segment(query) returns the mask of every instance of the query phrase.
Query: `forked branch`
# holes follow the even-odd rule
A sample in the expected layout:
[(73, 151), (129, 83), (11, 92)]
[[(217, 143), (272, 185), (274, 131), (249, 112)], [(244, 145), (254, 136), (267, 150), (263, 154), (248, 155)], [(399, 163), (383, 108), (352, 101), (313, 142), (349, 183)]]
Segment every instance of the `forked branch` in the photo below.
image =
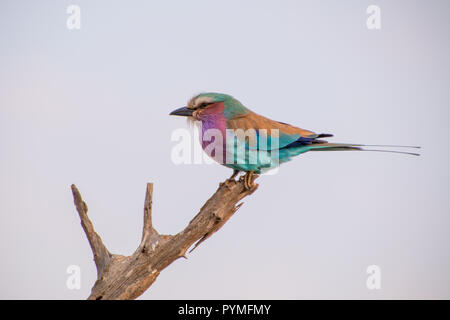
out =
[[(135, 299), (148, 289), (163, 269), (180, 257), (186, 257), (187, 250), (194, 244), (193, 250), (200, 244), (221, 228), (238, 209), (243, 204), (238, 202), (255, 191), (259, 185), (254, 184), (250, 191), (246, 189), (242, 177), (239, 181), (229, 180), (221, 184), (215, 193), (203, 206), (198, 213), (189, 223), (185, 229), (175, 235), (160, 235), (152, 225), (152, 210), (153, 184), (148, 182), (144, 204), (144, 219), (141, 243), (131, 256), (124, 256), (110, 253), (95, 230), (87, 214), (88, 208), (75, 185), (72, 185), (72, 191), (76, 208), (80, 217), (82, 226), (85, 232), (94, 255), (94, 259), (97, 269), (97, 280), (92, 289), (91, 294), (88, 298), (92, 300), (109, 299)], [(257, 178), (256, 174), (253, 179)]]

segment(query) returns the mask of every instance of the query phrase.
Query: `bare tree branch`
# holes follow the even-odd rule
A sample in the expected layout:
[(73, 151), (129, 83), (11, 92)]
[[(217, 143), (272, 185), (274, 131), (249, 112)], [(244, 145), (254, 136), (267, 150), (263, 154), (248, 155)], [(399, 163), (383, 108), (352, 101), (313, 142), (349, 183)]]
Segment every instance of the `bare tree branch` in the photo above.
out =
[[(153, 228), (152, 221), (152, 212), (153, 184), (148, 182), (147, 186), (145, 199), (144, 204), (144, 220), (143, 225), (142, 240), (140, 245), (139, 250), (144, 251), (149, 249), (154, 250), (156, 246), (161, 239), (161, 237), (157, 231)], [(170, 236), (164, 236), (166, 241)]]
[(95, 231), (92, 223), (89, 218), (87, 214), (88, 209), (87, 204), (83, 201), (79, 192), (75, 185), (71, 185), (75, 205), (80, 217), (81, 224), (85, 232), (94, 255), (94, 260), (96, 265), (98, 278), (100, 278), (104, 270), (110, 261), (111, 255), (103, 243), (99, 235)]
[[(75, 205), (80, 217), (82, 225), (91, 246), (97, 268), (98, 278), (88, 299), (94, 300), (105, 299), (135, 299), (148, 289), (162, 270), (174, 261), (181, 257), (186, 258), (186, 252), (194, 244), (194, 248), (190, 252), (222, 227), (239, 208), (243, 204), (238, 202), (255, 191), (259, 185), (254, 184), (250, 191), (246, 189), (242, 176), (239, 181), (228, 180), (221, 184), (215, 193), (203, 206), (198, 213), (189, 223), (184, 230), (175, 235), (160, 235), (154, 228), (152, 224), (152, 209), (153, 183), (147, 183), (146, 195), (144, 205), (144, 220), (141, 244), (131, 256), (125, 256), (109, 253), (101, 239), (95, 231), (92, 224), (87, 215), (87, 206), (82, 199), (80, 193), (73, 184), (72, 189)], [(254, 175), (253, 182), (258, 176)]]

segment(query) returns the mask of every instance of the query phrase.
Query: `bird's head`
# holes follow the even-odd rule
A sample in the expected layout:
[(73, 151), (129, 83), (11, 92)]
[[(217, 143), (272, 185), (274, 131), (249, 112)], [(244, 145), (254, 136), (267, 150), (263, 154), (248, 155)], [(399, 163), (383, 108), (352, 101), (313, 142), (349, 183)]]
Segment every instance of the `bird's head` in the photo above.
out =
[(191, 119), (200, 121), (212, 116), (223, 115), (225, 118), (230, 119), (236, 115), (248, 113), (248, 111), (241, 103), (230, 95), (210, 92), (208, 93), (202, 93), (191, 98), (186, 106), (175, 110), (170, 113), (170, 115), (174, 115), (190, 117)]

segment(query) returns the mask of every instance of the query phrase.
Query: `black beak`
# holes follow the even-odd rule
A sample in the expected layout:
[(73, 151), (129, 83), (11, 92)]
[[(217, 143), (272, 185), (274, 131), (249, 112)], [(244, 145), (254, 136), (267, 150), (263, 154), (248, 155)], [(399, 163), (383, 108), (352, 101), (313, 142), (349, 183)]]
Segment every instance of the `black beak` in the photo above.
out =
[(183, 108), (179, 108), (171, 112), (170, 115), (185, 116), (192, 116), (193, 114), (193, 110), (186, 107), (181, 107)]

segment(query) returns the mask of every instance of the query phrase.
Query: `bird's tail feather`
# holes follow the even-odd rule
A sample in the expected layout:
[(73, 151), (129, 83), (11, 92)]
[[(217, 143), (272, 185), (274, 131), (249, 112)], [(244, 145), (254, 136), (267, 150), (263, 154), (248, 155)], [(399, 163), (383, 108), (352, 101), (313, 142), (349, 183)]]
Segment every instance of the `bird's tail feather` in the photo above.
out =
[(311, 146), (311, 151), (363, 151), (384, 152), (395, 153), (412, 155), (417, 156), (421, 155), (418, 153), (401, 151), (395, 150), (373, 149), (367, 149), (364, 147), (374, 147), (381, 148), (379, 147), (394, 148), (405, 148), (420, 149), (420, 146), (414, 146), (392, 145), (371, 145), (359, 144), (337, 143), (332, 143), (324, 142), (322, 143), (318, 143)]

